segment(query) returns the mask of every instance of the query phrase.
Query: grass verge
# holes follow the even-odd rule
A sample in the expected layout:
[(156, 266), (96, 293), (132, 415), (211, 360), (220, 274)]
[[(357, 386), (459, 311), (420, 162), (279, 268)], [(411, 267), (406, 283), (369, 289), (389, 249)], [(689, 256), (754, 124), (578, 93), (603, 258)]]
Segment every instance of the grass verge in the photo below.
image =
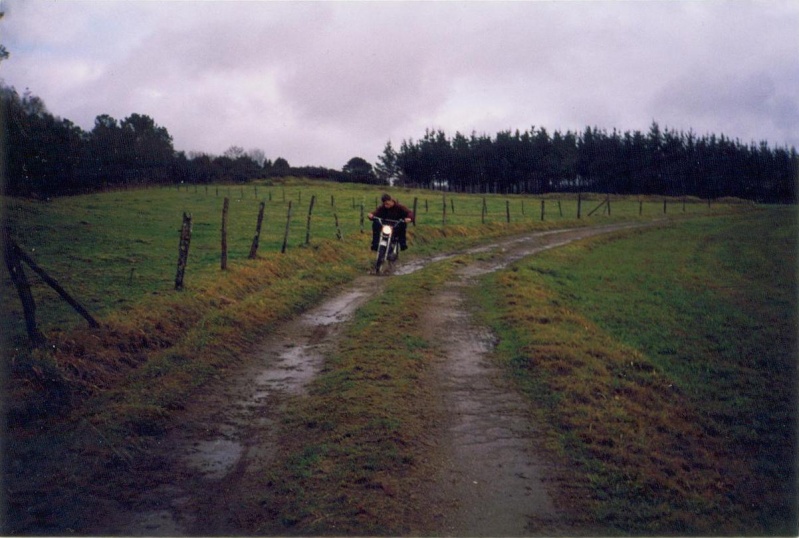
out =
[(253, 490), (262, 492), (256, 501), (280, 516), (280, 528), (261, 528), (260, 532), (284, 534), (406, 535), (421, 532), (412, 525), (430, 525), (424, 520), (423, 499), (414, 496), (429, 462), (422, 457), (436, 422), (436, 393), (431, 389), (430, 368), (438, 350), (422, 336), (417, 311), (427, 296), (447, 279), (449, 272), (438, 266), (414, 274), (390, 279), (385, 292), (359, 310), (343, 336), (341, 346), (326, 362), (324, 370), (312, 383), (308, 396), (296, 399), (287, 408), (283, 428), (288, 434), (281, 449), (282, 458)]
[(623, 239), (596, 238), (539, 255), (488, 277), (476, 298), (501, 340), (498, 356), (551, 425), (548, 443), (574, 470), (574, 479), (591, 488), (594, 517), (612, 533), (647, 534), (797, 534), (796, 524), (796, 245), (797, 228), (794, 208), (772, 209), (742, 215), (686, 221), (663, 229), (628, 233)]

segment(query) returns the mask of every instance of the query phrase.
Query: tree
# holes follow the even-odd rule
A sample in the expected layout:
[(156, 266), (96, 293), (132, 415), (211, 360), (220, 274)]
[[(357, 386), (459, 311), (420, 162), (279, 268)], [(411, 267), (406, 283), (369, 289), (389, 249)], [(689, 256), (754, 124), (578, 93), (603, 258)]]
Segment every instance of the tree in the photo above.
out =
[(223, 154), (223, 156), (228, 158), (234, 160), (244, 155), (245, 155), (245, 151), (243, 147), (233, 145), (228, 148)]
[(357, 183), (374, 184), (378, 183), (378, 179), (374, 172), (372, 165), (364, 159), (360, 157), (354, 157), (347, 162), (341, 170), (349, 182)]
[(387, 184), (391, 184), (400, 179), (401, 174), (401, 170), (398, 165), (397, 154), (393, 148), (390, 139), (385, 147), (382, 155), (378, 157), (378, 162), (374, 168), (378, 179)]
[(281, 157), (277, 157), (271, 167), (270, 175), (277, 177), (284, 177), (290, 174), (291, 170), (288, 161)]

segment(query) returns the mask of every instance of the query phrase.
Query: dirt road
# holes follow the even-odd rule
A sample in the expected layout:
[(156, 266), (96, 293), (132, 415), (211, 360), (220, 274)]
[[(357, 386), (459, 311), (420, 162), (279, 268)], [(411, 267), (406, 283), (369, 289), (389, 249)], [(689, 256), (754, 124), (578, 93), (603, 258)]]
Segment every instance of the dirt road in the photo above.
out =
[[(150, 457), (137, 465), (137, 478), (125, 495), (97, 503), (95, 521), (77, 532), (93, 534), (136, 535), (194, 535), (247, 534), (248, 530), (237, 512), (236, 491), (248, 473), (256, 473), (268, 467), (275, 457), (282, 405), (287, 395), (301, 394), (323, 365), (325, 354), (335, 343), (339, 333), (361, 304), (380, 293), (387, 280), (365, 275), (331, 298), (275, 331), (243, 368), (203, 392), (177, 416), (174, 427), (150, 451)], [(441, 392), (451, 412), (440, 442), (438, 476), (432, 477), (427, 492), (438, 527), (430, 532), (449, 535), (520, 536), (555, 529), (568, 514), (557, 508), (551, 488), (557, 483), (546, 481), (548, 464), (536, 450), (536, 433), (522, 403), (486, 358), (493, 346), (492, 335), (478, 327), (463, 304), (463, 293), (480, 274), (501, 269), (513, 261), (578, 239), (640, 225), (630, 224), (536, 233), (468, 251), (492, 253), (485, 261), (463, 266), (458, 277), (433, 297), (424, 319), (432, 338), (446, 338), (447, 358), (438, 365)], [(408, 274), (447, 256), (399, 265), (395, 274)]]

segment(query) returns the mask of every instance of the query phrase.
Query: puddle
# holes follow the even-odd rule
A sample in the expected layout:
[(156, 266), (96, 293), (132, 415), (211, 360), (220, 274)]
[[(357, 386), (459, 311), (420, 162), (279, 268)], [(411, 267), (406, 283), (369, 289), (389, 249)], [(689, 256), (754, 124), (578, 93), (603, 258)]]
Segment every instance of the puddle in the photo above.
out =
[(171, 511), (167, 510), (159, 510), (138, 514), (136, 522), (126, 529), (126, 534), (132, 536), (181, 536), (185, 534), (183, 527), (176, 522), (173, 517)]
[(242, 445), (238, 442), (222, 439), (214, 439), (216, 440), (200, 442), (193, 448), (193, 453), (188, 456), (186, 460), (187, 464), (193, 469), (202, 473), (205, 477), (213, 480), (217, 480), (226, 476), (235, 466), (241, 457), (243, 449)]

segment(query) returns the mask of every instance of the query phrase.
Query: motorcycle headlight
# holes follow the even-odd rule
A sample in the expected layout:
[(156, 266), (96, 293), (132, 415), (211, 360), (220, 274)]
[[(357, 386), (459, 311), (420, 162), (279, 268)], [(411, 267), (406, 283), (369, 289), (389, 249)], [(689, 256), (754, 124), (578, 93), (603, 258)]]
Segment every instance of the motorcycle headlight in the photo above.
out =
[(382, 228), (382, 233), (385, 234), (391, 234), (392, 230), (391, 226), (385, 225)]

